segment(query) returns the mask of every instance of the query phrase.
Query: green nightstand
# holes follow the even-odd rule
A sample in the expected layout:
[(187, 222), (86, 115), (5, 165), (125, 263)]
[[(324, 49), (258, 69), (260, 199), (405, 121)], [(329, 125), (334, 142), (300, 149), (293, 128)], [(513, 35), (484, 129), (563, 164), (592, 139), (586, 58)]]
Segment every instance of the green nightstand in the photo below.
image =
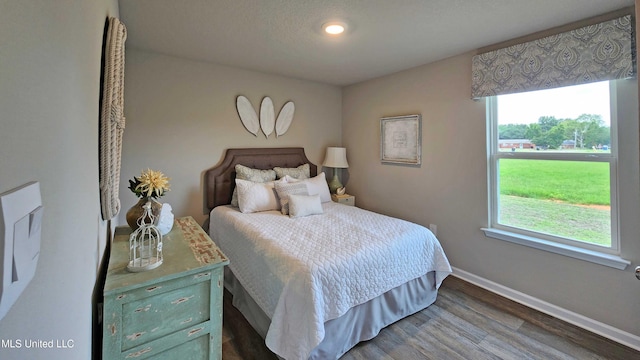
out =
[(128, 242), (131, 230), (128, 226), (116, 228), (104, 289), (103, 360), (136, 358), (167, 359), (221, 359), (222, 321), (223, 269), (229, 261), (192, 217), (176, 219), (172, 230), (163, 237), (163, 263), (158, 268), (144, 272), (133, 273), (126, 270), (129, 259)]

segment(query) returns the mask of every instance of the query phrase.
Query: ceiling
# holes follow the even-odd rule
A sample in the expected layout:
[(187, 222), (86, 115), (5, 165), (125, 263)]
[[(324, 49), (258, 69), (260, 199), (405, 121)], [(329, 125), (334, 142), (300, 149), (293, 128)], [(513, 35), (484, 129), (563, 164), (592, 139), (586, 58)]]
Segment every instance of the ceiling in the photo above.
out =
[[(127, 47), (191, 59), (342, 86), (389, 74), (463, 53), (478, 48), (633, 5), (635, 0), (315, 0), (119, 0), (121, 18), (128, 30)], [(342, 37), (332, 37), (321, 34), (321, 25), (330, 20), (341, 20), (350, 26)]]

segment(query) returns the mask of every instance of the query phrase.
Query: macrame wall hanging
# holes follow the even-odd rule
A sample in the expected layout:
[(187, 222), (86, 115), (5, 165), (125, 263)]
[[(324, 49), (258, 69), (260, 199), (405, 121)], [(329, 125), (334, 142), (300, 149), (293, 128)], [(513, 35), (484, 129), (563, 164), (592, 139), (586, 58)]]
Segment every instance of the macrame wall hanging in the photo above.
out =
[(275, 129), (276, 137), (283, 135), (289, 128), (293, 119), (295, 108), (293, 101), (285, 102), (276, 119), (273, 103), (270, 97), (265, 97), (262, 101), (260, 108), (260, 114), (259, 119), (257, 113), (248, 99), (241, 95), (237, 97), (236, 104), (237, 109), (241, 122), (247, 130), (256, 137), (260, 129), (268, 139)]
[(100, 193), (102, 218), (107, 221), (117, 215), (120, 209), (119, 192), (119, 185), (121, 161), (122, 137), (125, 125), (124, 108), (124, 80), (125, 48), (124, 44), (127, 36), (126, 28), (117, 18), (109, 17), (105, 44), (102, 97), (100, 119), (99, 149)]

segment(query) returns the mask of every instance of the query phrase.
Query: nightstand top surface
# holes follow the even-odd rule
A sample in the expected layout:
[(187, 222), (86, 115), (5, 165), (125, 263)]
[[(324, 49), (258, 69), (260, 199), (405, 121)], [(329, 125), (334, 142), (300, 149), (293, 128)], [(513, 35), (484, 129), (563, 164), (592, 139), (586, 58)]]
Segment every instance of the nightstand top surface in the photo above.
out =
[(168, 280), (191, 272), (195, 273), (207, 269), (225, 265), (229, 263), (226, 257), (193, 218), (189, 216), (175, 219), (174, 225), (171, 231), (162, 237), (163, 249), (163, 263), (156, 269), (136, 273), (130, 272), (126, 269), (129, 259), (129, 237), (132, 231), (128, 226), (117, 227), (111, 247), (111, 252), (108, 269), (108, 274), (104, 288), (104, 295), (116, 291), (124, 291), (154, 283), (160, 280)]

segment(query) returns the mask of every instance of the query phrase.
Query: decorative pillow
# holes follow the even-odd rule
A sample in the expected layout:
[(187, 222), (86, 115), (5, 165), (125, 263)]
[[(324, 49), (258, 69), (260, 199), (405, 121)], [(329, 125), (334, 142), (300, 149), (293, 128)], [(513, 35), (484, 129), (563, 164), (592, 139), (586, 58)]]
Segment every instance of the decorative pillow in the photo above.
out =
[(322, 214), (323, 212), (322, 204), (319, 195), (298, 195), (291, 194), (289, 197), (289, 216), (293, 218), (301, 217), (318, 214)]
[(238, 200), (240, 211), (243, 213), (249, 213), (272, 210), (278, 210), (280, 207), (274, 189), (274, 182), (272, 181), (264, 183), (248, 181), (249, 180), (236, 179), (236, 188), (238, 191)]
[(273, 170), (275, 171), (277, 179), (283, 178), (288, 175), (289, 176), (296, 179), (305, 179), (310, 178), (310, 166), (308, 163), (299, 166), (296, 168), (290, 168), (274, 167)]
[[(264, 183), (270, 181), (276, 180), (276, 175), (274, 170), (263, 170), (250, 168), (236, 163), (235, 167), (236, 175), (236, 179), (247, 180), (254, 182)], [(237, 189), (234, 189), (232, 196), (231, 205), (237, 207), (239, 206), (238, 201), (237, 193)]]
[(294, 182), (276, 181), (275, 184), (275, 188), (278, 196), (280, 200), (281, 210), (282, 214), (287, 215), (289, 214), (289, 196), (293, 194), (294, 195), (309, 195), (307, 185), (301, 181)]
[(309, 179), (302, 180), (300, 181), (307, 184), (309, 195), (319, 195), (322, 203), (332, 201), (331, 196), (324, 172), (323, 172), (318, 175), (314, 177)]

